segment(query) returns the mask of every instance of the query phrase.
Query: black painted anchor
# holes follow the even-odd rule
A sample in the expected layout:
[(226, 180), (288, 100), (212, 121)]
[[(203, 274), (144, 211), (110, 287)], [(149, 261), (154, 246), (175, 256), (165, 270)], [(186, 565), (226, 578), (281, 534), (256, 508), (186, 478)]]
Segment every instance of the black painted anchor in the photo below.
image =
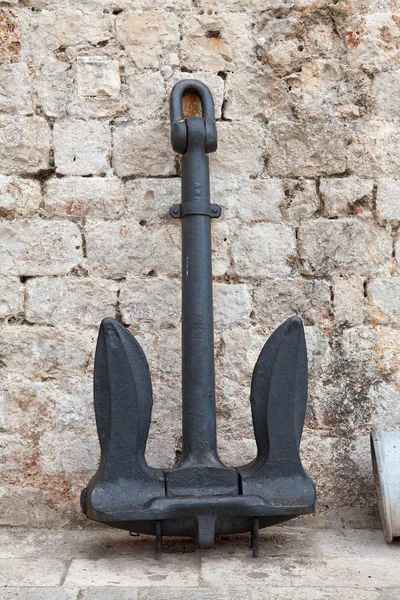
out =
[[(101, 452), (101, 460), (97, 471), (83, 491), (81, 501), (83, 511), (89, 519), (133, 532), (156, 535), (157, 553), (161, 552), (162, 536), (187, 536), (195, 538), (199, 548), (212, 548), (217, 534), (251, 532), (251, 546), (255, 557), (258, 553), (258, 529), (314, 511), (316, 496), (314, 485), (303, 469), (299, 453), (307, 399), (307, 356), (303, 325), (298, 316), (291, 317), (274, 332), (263, 348), (254, 369), (251, 388), (251, 403), (254, 432), (258, 450), (256, 458), (249, 464), (231, 469), (222, 463), (217, 453), (211, 247), (211, 219), (219, 217), (221, 210), (218, 205), (210, 203), (208, 154), (217, 150), (217, 137), (213, 99), (207, 87), (196, 80), (185, 80), (175, 84), (170, 97), (171, 135), (173, 149), (182, 155), (182, 203), (171, 206), (171, 215), (182, 223), (182, 457), (175, 469), (165, 471), (149, 467), (144, 457), (152, 410), (152, 388), (148, 363), (138, 342), (122, 324), (110, 318), (104, 319), (100, 328), (95, 359), (94, 388), (95, 413)], [(195, 94), (201, 99), (202, 117), (183, 117), (182, 100), (185, 93)]]

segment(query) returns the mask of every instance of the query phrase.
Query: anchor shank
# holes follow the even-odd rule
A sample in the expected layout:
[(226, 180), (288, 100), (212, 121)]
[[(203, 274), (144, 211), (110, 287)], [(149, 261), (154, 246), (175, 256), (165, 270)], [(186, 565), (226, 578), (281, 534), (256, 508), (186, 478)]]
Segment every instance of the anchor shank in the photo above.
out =
[(205, 124), (201, 117), (186, 118), (187, 134), (187, 148), (182, 160), (182, 254), (182, 417), (183, 447), (182, 464), (189, 462), (192, 466), (203, 464), (209, 466), (219, 463), (216, 452), (215, 383), (213, 315), (211, 244), (211, 235), (209, 169), (209, 161), (205, 149)]

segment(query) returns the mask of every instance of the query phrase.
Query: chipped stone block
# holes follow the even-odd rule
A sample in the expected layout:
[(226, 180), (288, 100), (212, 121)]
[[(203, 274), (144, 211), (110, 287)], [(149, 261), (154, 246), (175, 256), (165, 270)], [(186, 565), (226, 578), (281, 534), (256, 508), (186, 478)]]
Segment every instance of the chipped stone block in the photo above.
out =
[[(167, 97), (164, 80), (159, 72), (146, 71), (142, 71), (138, 69), (126, 69), (125, 74), (126, 85), (124, 87), (122, 96), (124, 104), (128, 109), (130, 117), (136, 122), (151, 120), (158, 120), (160, 116), (160, 112), (166, 103)], [(168, 115), (164, 111), (165, 117), (165, 122), (168, 122)]]
[(78, 227), (73, 223), (62, 221), (24, 221), (4, 222), (0, 223), (0, 275), (32, 276), (57, 275), (66, 273), (78, 265), (82, 258), (82, 239)]
[(286, 276), (290, 274), (296, 250), (294, 230), (286, 225), (258, 223), (253, 225), (245, 225), (239, 228), (232, 244), (233, 267), (235, 274), (247, 276), (262, 276), (275, 277)]
[(299, 44), (299, 40), (295, 39), (289, 39), (270, 44), (265, 53), (265, 59), (269, 66), (280, 76), (286, 75), (296, 71), (300, 68), (305, 58), (303, 51), (299, 48), (304, 48)]
[(282, 221), (281, 207), (284, 201), (284, 195), (282, 181), (276, 178), (264, 178), (250, 179), (245, 176), (233, 176), (228, 179), (211, 179), (211, 192), (212, 200), (222, 205), (223, 213), (223, 217), (229, 219), (234, 218), (246, 222), (263, 221), (278, 222)]
[(378, 116), (384, 119), (397, 119), (400, 114), (400, 70), (397, 71), (380, 73), (376, 74), (373, 84)]
[(355, 219), (329, 220), (319, 219), (301, 225), (299, 229), (299, 250), (303, 273), (316, 276), (329, 277), (333, 275), (347, 275), (354, 274), (368, 276), (368, 275), (389, 274), (392, 263), (392, 248), (391, 235), (389, 231)]
[(372, 119), (367, 121), (359, 120), (354, 128), (351, 137), (351, 144), (348, 148), (348, 154), (347, 163), (350, 171), (356, 173), (361, 177), (369, 178), (375, 176), (392, 177), (396, 178), (400, 176), (400, 124), (396, 121), (385, 121)]
[(119, 300), (122, 317), (124, 323), (134, 325), (140, 322), (148, 322), (154, 324), (171, 324), (175, 326), (179, 324), (181, 316), (181, 283), (177, 280), (158, 277), (152, 277), (148, 278), (131, 278), (122, 284), (120, 294)]
[(231, 262), (230, 251), (231, 244), (234, 237), (235, 228), (232, 228), (231, 223), (220, 220), (215, 220), (219, 222), (214, 223), (211, 230), (212, 238), (212, 260), (213, 276), (222, 276), (226, 274), (230, 267)]
[(287, 179), (283, 181), (284, 194), (284, 198), (281, 205), (281, 208), (284, 218), (291, 221), (298, 222), (310, 218), (315, 215), (320, 208), (320, 201), (317, 193), (315, 181), (304, 179)]
[(167, 179), (147, 178), (130, 180), (125, 183), (126, 211), (130, 218), (135, 219), (138, 223), (145, 221), (145, 224), (150, 224), (159, 223), (161, 219), (168, 217), (170, 206), (181, 201), (181, 181), (179, 178)]
[[(202, 72), (188, 73), (179, 71), (175, 71), (170, 81), (171, 89), (179, 81), (186, 79), (196, 79), (207, 85), (211, 92), (214, 100), (215, 112), (215, 118), (218, 119), (222, 117), (222, 107), (224, 96), (224, 81), (222, 77), (208, 72)], [(197, 98), (196, 96), (189, 96), (189, 101), (186, 102), (186, 96), (184, 96), (184, 102), (183, 106), (185, 115), (195, 116), (200, 108), (200, 102), (196, 102)]]
[(49, 163), (50, 143), (51, 139), (49, 126), (43, 117), (34, 116), (0, 115), (0, 170), (5, 173), (12, 174), (35, 173), (45, 170), (49, 167)]
[(31, 86), (29, 78), (28, 68), (25, 63), (18, 63), (10, 64), (4, 63), (0, 65), (0, 112), (16, 112), (24, 114), (33, 114), (33, 102)]
[(35, 76), (38, 101), (38, 105), (47, 117), (58, 118), (63, 118), (66, 114), (66, 108), (72, 96), (73, 86), (73, 79), (69, 62), (63, 62), (55, 59), (51, 60), (49, 58), (41, 67)]
[(21, 51), (21, 30), (19, 20), (17, 14), (9, 10), (1, 8), (0, 11), (0, 63), (13, 63), (19, 60), (19, 56)]
[(378, 185), (376, 203), (376, 209), (379, 218), (383, 219), (399, 221), (400, 219), (400, 180), (388, 178), (380, 178), (378, 181)]
[(386, 279), (374, 279), (368, 283), (367, 292), (368, 290), (368, 304), (367, 306), (369, 319), (375, 324), (387, 324), (398, 325), (400, 322), (400, 305), (399, 301), (400, 287), (400, 278), (388, 278)]
[(358, 325), (363, 323), (365, 298), (364, 297), (364, 288), (362, 278), (355, 276), (350, 277), (335, 277), (333, 280), (333, 307), (335, 320), (341, 324), (354, 325)]
[(173, 275), (180, 273), (181, 258), (180, 253), (180, 232), (175, 222), (155, 228), (141, 226), (135, 222), (129, 221), (124, 221), (89, 224), (87, 232), (87, 265), (90, 272), (101, 277), (112, 278), (120, 278), (129, 275), (146, 275), (150, 273)]
[(356, 175), (344, 178), (338, 178), (322, 179), (320, 185), (320, 192), (324, 203), (325, 215), (330, 218), (335, 217), (345, 217), (350, 215), (367, 216), (371, 216), (372, 205), (373, 201), (373, 191), (374, 181), (367, 179), (362, 179)]
[(272, 176), (299, 177), (297, 176), (312, 177), (325, 174), (330, 175), (343, 173), (346, 169), (346, 141), (348, 135), (341, 120), (329, 120), (295, 123), (287, 121), (271, 121), (269, 125), (269, 139), (268, 143), (269, 149), (268, 173)]
[(159, 123), (155, 121), (147, 121), (142, 124), (128, 123), (121, 123), (117, 124), (114, 135), (113, 165), (117, 173), (121, 177), (133, 175), (138, 176), (170, 176), (175, 174), (175, 158), (171, 147), (169, 126), (164, 123)]
[(124, 208), (124, 194), (122, 182), (118, 178), (104, 177), (93, 178), (71, 177), (53, 178), (46, 183), (44, 201), (46, 211), (57, 217), (75, 217), (80, 218), (89, 217), (103, 219), (115, 219), (120, 217)]
[(197, 16), (189, 16), (184, 19), (183, 24), (181, 48), (181, 64), (192, 71), (201, 70), (214, 72), (223, 71), (234, 71), (247, 66), (250, 61), (253, 51), (253, 46), (250, 33), (250, 25), (248, 17), (242, 14), (218, 14), (210, 15), (206, 14)]
[(17, 277), (0, 277), (0, 319), (17, 315), (17, 314), (22, 312), (24, 307), (24, 286)]
[(98, 326), (104, 317), (115, 317), (116, 309), (118, 285), (114, 282), (102, 280), (78, 278), (73, 277), (57, 278), (42, 277), (28, 280), (26, 286), (26, 315), (28, 320), (34, 323), (55, 325), (63, 324), (90, 326)]
[(287, 92), (286, 86), (282, 81), (275, 77), (273, 73), (269, 72), (250, 71), (246, 69), (245, 71), (239, 71), (232, 73), (228, 73), (226, 81), (226, 101), (224, 113), (225, 117), (232, 120), (242, 120), (255, 119), (263, 121), (272, 117), (276, 111), (280, 110), (281, 106), (284, 102), (284, 97)]
[[(60, 473), (72, 474), (81, 473), (91, 473), (96, 469), (99, 453), (99, 447), (97, 437), (94, 433), (89, 434), (73, 429), (72, 430), (58, 431), (51, 430), (45, 431), (39, 440), (38, 448), (39, 452), (39, 464), (44, 474), (49, 475), (54, 475)], [(68, 452), (64, 451), (68, 447)]]
[(7, 373), (19, 375), (23, 374), (25, 378), (33, 380), (62, 379), (66, 376), (75, 376), (79, 373), (83, 375), (94, 349), (94, 336), (83, 331), (58, 330), (53, 327), (17, 325), (19, 326), (6, 326), (0, 332), (0, 353)]
[(177, 53), (179, 42), (179, 25), (177, 16), (172, 12), (161, 10), (146, 10), (134, 12), (122, 12), (117, 19), (117, 40), (124, 46), (135, 65), (138, 69), (151, 68), (155, 69), (159, 68), (163, 55), (170, 53)]
[(37, 181), (26, 179), (20, 177), (0, 175), (0, 217), (27, 217), (37, 214), (38, 209), (42, 199), (40, 183)]
[(78, 57), (76, 64), (76, 72), (77, 94), (81, 97), (111, 97), (118, 98), (120, 91), (121, 83), (119, 69), (119, 62), (116, 60), (109, 60), (102, 56), (91, 56), (89, 57)]
[(379, 431), (382, 430), (386, 431), (391, 430), (397, 431), (400, 427), (400, 390), (384, 382), (370, 388), (368, 395), (368, 399), (372, 409), (371, 422), (372, 428)]
[(99, 175), (107, 173), (110, 169), (109, 163), (111, 150), (111, 133), (109, 125), (103, 122), (93, 121), (70, 120), (66, 121), (56, 122), (54, 129), (54, 142), (55, 162), (57, 173), (68, 175)]
[(247, 285), (242, 284), (238, 285), (233, 284), (215, 283), (213, 287), (215, 312), (214, 316), (215, 328), (222, 328), (229, 327), (235, 324), (242, 323), (249, 323), (250, 313), (252, 309), (252, 300), (250, 291)]
[(28, 54), (34, 57), (40, 56), (42, 57), (66, 48), (72, 51), (81, 44), (89, 44), (94, 46), (108, 41), (113, 36), (113, 19), (111, 15), (104, 14), (101, 8), (91, 5), (87, 6), (81, 5), (77, 8), (70, 6), (64, 4), (51, 10), (33, 11), (25, 30), (25, 40)]
[(259, 175), (262, 171), (264, 166), (263, 153), (265, 138), (264, 130), (262, 126), (249, 120), (248, 122), (218, 122), (217, 126), (218, 134), (218, 149), (216, 153), (210, 154), (210, 167), (212, 176), (220, 177), (224, 176), (228, 173), (233, 174), (245, 174), (255, 176)]
[(323, 280), (279, 279), (262, 281), (260, 286), (254, 289), (254, 318), (257, 323), (276, 326), (286, 319), (293, 315), (297, 315), (303, 319), (306, 325), (313, 325), (318, 322), (325, 323), (329, 320), (331, 298), (329, 282)]

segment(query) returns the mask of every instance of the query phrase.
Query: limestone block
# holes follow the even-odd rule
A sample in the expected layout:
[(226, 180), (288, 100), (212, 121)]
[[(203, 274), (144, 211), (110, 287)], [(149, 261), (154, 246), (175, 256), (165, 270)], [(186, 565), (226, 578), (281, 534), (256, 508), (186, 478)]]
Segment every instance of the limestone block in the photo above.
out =
[(361, 120), (358, 121), (351, 137), (351, 144), (348, 150), (348, 166), (349, 170), (362, 177), (369, 178), (375, 176), (396, 178), (400, 176), (400, 124), (396, 121), (385, 121), (372, 119), (365, 122)]
[(237, 71), (233, 73), (228, 73), (226, 81), (226, 101), (224, 113), (226, 118), (233, 120), (244, 120), (255, 119), (263, 121), (272, 117), (276, 112), (281, 110), (287, 91), (285, 83), (280, 80), (270, 71), (252, 71), (247, 69), (244, 71)]
[(56, 122), (54, 129), (54, 142), (55, 162), (57, 173), (68, 175), (98, 175), (107, 173), (110, 169), (111, 137), (110, 127), (107, 123), (95, 121), (67, 120)]
[(0, 112), (17, 112), (21, 114), (33, 114), (33, 102), (31, 86), (29, 78), (28, 68), (25, 63), (18, 63), (10, 64), (4, 63), (0, 65)]
[(37, 73), (35, 78), (36, 86), (36, 91), (38, 99), (38, 104), (43, 112), (47, 117), (58, 118), (63, 118), (66, 114), (66, 108), (73, 95), (73, 79), (69, 62), (64, 62), (54, 59), (48, 59), (40, 68)]
[[(39, 450), (39, 462), (42, 472), (47, 475), (54, 475), (60, 472), (73, 475), (79, 472), (90, 474), (95, 471), (99, 455), (99, 449), (97, 437), (94, 433), (88, 434), (73, 429), (57, 432), (51, 430), (45, 431), (40, 438), (38, 446)], [(64, 450), (68, 447), (68, 453)]]
[(46, 211), (57, 217), (74, 217), (81, 218), (88, 217), (104, 219), (115, 219), (120, 217), (124, 209), (124, 196), (123, 185), (119, 179), (108, 177), (85, 178), (79, 177), (65, 177), (63, 178), (52, 178), (46, 183), (44, 200)]
[(0, 170), (5, 173), (12, 174), (35, 173), (39, 172), (48, 168), (49, 164), (50, 142), (50, 129), (45, 119), (35, 116), (0, 115)]
[(363, 280), (356, 275), (351, 277), (335, 277), (333, 281), (333, 308), (336, 321), (342, 324), (352, 325), (358, 325), (363, 323), (364, 313), (364, 306), (365, 302)]
[(113, 97), (118, 98), (120, 91), (121, 83), (120, 79), (119, 64), (118, 60), (109, 60), (102, 56), (91, 56), (87, 57), (77, 57), (76, 72), (77, 94), (81, 97)]
[(374, 182), (369, 179), (362, 179), (356, 175), (344, 178), (336, 178), (322, 179), (320, 185), (320, 193), (324, 203), (324, 208), (325, 216), (330, 218), (335, 217), (345, 217), (350, 215), (365, 216), (371, 216), (373, 197), (373, 192)]
[(299, 250), (303, 273), (318, 276), (346, 275), (355, 274), (367, 276), (371, 275), (386, 274), (390, 272), (392, 261), (392, 245), (390, 232), (367, 223), (354, 219), (329, 220), (319, 219), (301, 225), (299, 229)]
[(170, 176), (175, 174), (175, 157), (170, 142), (170, 136), (169, 125), (155, 121), (147, 121), (141, 124), (130, 123), (118, 123), (115, 130), (114, 137), (113, 165), (119, 177), (132, 176)]
[(400, 220), (400, 180), (389, 178), (380, 178), (378, 181), (378, 185), (376, 203), (376, 208), (379, 219), (384, 219), (397, 221)]
[(246, 122), (218, 122), (217, 126), (218, 134), (218, 150), (214, 153), (210, 155), (210, 167), (212, 176), (221, 178), (227, 174), (236, 175), (245, 174), (253, 176), (259, 175), (262, 171), (264, 166), (263, 153), (265, 141), (265, 133), (263, 127), (257, 123), (248, 121)]
[(206, 14), (186, 17), (183, 22), (183, 38), (181, 44), (181, 64), (192, 71), (201, 70), (214, 72), (223, 71), (234, 71), (241, 68), (246, 68), (251, 59), (253, 51), (253, 46), (250, 33), (250, 25), (248, 17), (242, 14)]
[(250, 291), (247, 285), (242, 284), (238, 285), (233, 284), (215, 283), (213, 287), (214, 297), (214, 317), (215, 327), (222, 329), (240, 323), (249, 323), (250, 315), (252, 308), (252, 300)]
[(397, 119), (400, 115), (400, 70), (395, 70), (397, 71), (380, 73), (375, 76), (373, 84), (378, 116), (384, 119)]
[(79, 264), (82, 258), (82, 239), (78, 227), (73, 223), (62, 221), (24, 221), (4, 222), (0, 223), (0, 275), (32, 276), (58, 275), (66, 273)]
[(178, 18), (173, 12), (161, 10), (144, 10), (133, 12), (122, 12), (117, 19), (117, 40), (124, 46), (135, 65), (138, 69), (151, 68), (155, 69), (159, 68), (163, 55), (177, 52), (179, 43), (179, 29)]
[(233, 267), (235, 274), (249, 276), (262, 276), (275, 277), (286, 276), (290, 274), (296, 250), (294, 230), (285, 225), (275, 224), (258, 223), (253, 225), (245, 225), (238, 229), (236, 237), (232, 244)]
[(341, 121), (331, 119), (320, 121), (310, 121), (299, 123), (295, 123), (288, 121), (271, 121), (269, 125), (269, 138), (268, 142), (269, 150), (268, 173), (273, 176), (299, 177), (297, 176), (312, 177), (325, 174), (331, 175), (341, 173), (346, 170), (346, 140), (348, 135)]
[(101, 277), (120, 278), (129, 275), (145, 275), (149, 273), (166, 274), (176, 274), (180, 273), (181, 258), (180, 253), (180, 232), (175, 222), (155, 228), (143, 227), (133, 221), (118, 222), (89, 223), (87, 233), (87, 265), (90, 272)]
[(329, 320), (331, 299), (330, 286), (328, 282), (323, 280), (275, 279), (262, 282), (254, 291), (254, 318), (257, 323), (277, 326), (286, 319), (293, 315), (297, 315), (302, 318), (306, 325), (313, 325), (317, 323), (325, 323)]
[(160, 277), (139, 278), (135, 277), (128, 280), (121, 285), (121, 290), (119, 300), (122, 317), (124, 323), (135, 325), (139, 322), (147, 322), (155, 324), (160, 324), (164, 323), (176, 326), (179, 324), (181, 316), (181, 285), (179, 280), (171, 279)]
[(128, 180), (125, 184), (126, 210), (129, 217), (135, 220), (139, 223), (145, 221), (144, 225), (157, 223), (169, 216), (169, 210), (172, 205), (180, 202), (181, 188), (181, 182), (179, 178), (166, 179), (148, 178)]
[(285, 219), (292, 221), (297, 222), (310, 218), (315, 215), (320, 208), (320, 202), (316, 188), (315, 181), (301, 178), (302, 179), (287, 179), (283, 181), (284, 195), (284, 199), (282, 202), (282, 212)]
[(33, 323), (48, 324), (56, 326), (60, 324), (91, 326), (99, 326), (101, 320), (106, 317), (115, 317), (116, 309), (118, 285), (114, 282), (103, 280), (79, 278), (74, 277), (54, 278), (45, 277), (41, 278), (34, 278), (27, 281), (26, 290), (26, 315), (28, 320)]
[(37, 181), (26, 179), (20, 177), (0, 175), (0, 217), (26, 217), (36, 215), (42, 199), (40, 183)]
[(367, 291), (368, 293), (368, 301), (367, 308), (369, 320), (375, 324), (385, 324), (398, 325), (400, 322), (400, 305), (399, 301), (400, 285), (400, 279), (395, 277), (384, 279), (374, 279), (368, 283)]
[(0, 12), (0, 63), (13, 63), (19, 60), (19, 55), (21, 51), (21, 29), (18, 16), (15, 12), (1, 7)]
[[(160, 117), (160, 112), (167, 102), (167, 97), (164, 80), (159, 72), (146, 71), (142, 71), (138, 69), (128, 68), (125, 71), (125, 77), (126, 85), (123, 86), (123, 91), (122, 95), (123, 101), (129, 112), (130, 118), (137, 122), (152, 120), (158, 120)], [(169, 117), (164, 110), (165, 118), (165, 122), (168, 122)]]
[(14, 316), (23, 311), (24, 303), (24, 286), (17, 277), (0, 277), (0, 319)]

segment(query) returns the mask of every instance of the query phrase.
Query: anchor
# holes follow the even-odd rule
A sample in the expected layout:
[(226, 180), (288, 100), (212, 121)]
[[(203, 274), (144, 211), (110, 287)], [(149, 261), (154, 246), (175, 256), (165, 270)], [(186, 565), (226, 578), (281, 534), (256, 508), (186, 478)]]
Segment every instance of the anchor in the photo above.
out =
[[(173, 150), (181, 155), (182, 189), (181, 203), (171, 206), (170, 216), (181, 220), (182, 230), (182, 454), (179, 464), (173, 469), (163, 470), (150, 467), (144, 458), (152, 408), (152, 387), (148, 363), (139, 343), (123, 324), (111, 318), (102, 320), (97, 343), (94, 374), (94, 405), (101, 455), (99, 467), (80, 496), (82, 509), (89, 519), (131, 532), (155, 535), (157, 556), (162, 550), (162, 536), (181, 536), (195, 538), (198, 548), (211, 548), (217, 535), (251, 532), (251, 546), (254, 556), (258, 555), (258, 530), (315, 511), (316, 489), (302, 466), (299, 451), (307, 400), (307, 355), (303, 324), (297, 316), (291, 317), (278, 327), (265, 344), (256, 363), (252, 378), (250, 399), (257, 455), (251, 463), (235, 468), (228, 467), (220, 459), (217, 452), (211, 246), (211, 219), (220, 217), (221, 207), (210, 203), (209, 165), (208, 154), (217, 150), (217, 133), (212, 94), (204, 84), (195, 80), (183, 80), (174, 86), (170, 99), (171, 138)], [(183, 117), (182, 98), (188, 93), (196, 95), (201, 101), (202, 117)]]

